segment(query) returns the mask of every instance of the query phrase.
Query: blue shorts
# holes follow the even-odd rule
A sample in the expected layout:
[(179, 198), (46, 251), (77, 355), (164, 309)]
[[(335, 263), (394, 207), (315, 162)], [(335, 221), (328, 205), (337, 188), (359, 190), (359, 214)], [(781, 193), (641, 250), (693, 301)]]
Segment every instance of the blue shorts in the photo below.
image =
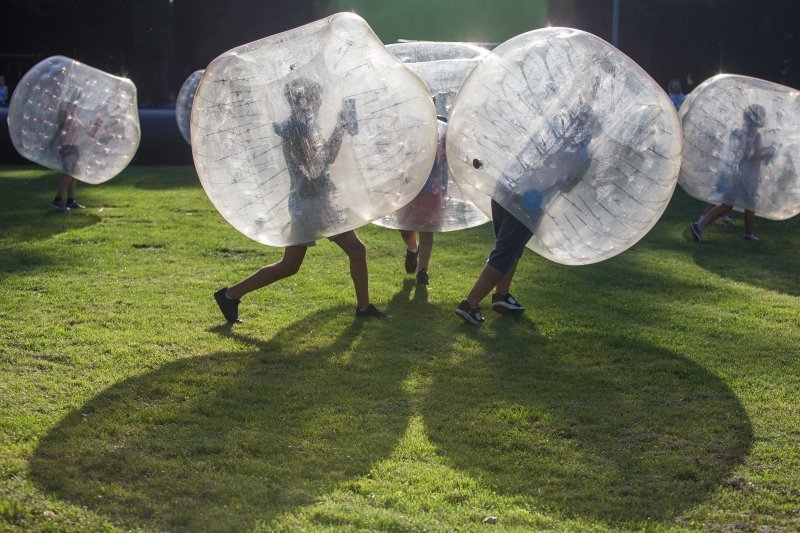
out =
[(496, 237), (495, 245), (490, 254), (487, 263), (501, 272), (506, 273), (523, 254), (526, 244), (531, 238), (534, 233), (492, 198), (491, 204), (493, 229)]

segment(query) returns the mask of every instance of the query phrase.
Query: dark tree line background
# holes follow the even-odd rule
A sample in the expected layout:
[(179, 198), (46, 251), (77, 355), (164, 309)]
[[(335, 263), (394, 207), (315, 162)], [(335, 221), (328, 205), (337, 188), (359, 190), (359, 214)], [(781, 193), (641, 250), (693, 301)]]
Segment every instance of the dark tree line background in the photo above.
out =
[[(23, 74), (37, 62), (51, 55), (64, 55), (109, 72), (130, 77), (137, 85), (141, 106), (166, 106), (173, 100), (185, 78), (227, 49), (322, 18), (328, 11), (326, 0), (4, 0), (0, 13), (0, 75), (4, 75), (12, 90)], [(714, 73), (724, 71), (755, 76), (794, 87), (800, 87), (800, 0), (621, 0), (619, 48), (634, 59), (663, 86), (671, 76), (681, 78), (687, 91)], [(547, 9), (552, 24), (580, 28), (611, 41), (611, 0), (550, 0)], [(440, 5), (449, 3), (452, 9), (458, 9), (458, 0), (429, 0)], [(497, 16), (514, 17), (515, 10), (497, 8)]]

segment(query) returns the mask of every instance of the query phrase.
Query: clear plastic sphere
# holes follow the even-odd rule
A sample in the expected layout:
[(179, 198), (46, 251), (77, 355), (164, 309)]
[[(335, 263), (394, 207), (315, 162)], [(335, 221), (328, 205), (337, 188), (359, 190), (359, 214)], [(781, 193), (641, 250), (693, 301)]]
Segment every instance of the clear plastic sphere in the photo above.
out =
[[(483, 224), (489, 220), (482, 210), (475, 206), (460, 189), (457, 183), (450, 178), (445, 149), (446, 120), (458, 89), (481, 58), (488, 54), (488, 50), (465, 43), (428, 42), (423, 41), (388, 45), (388, 49), (422, 77), (433, 97), (437, 112), (444, 120), (439, 120), (439, 138), (436, 161), (430, 175), (422, 190), (411, 202), (397, 211), (373, 222), (377, 225), (388, 228), (432, 232), (442, 232), (464, 229)], [(483, 194), (483, 200), (488, 208), (490, 198)]]
[(684, 139), (683, 158), (679, 182), (686, 192), (699, 200), (718, 205), (723, 204), (754, 211), (757, 215), (774, 220), (783, 220), (800, 213), (800, 91), (774, 83), (746, 76), (725, 74), (715, 76), (705, 81), (692, 91), (680, 108)]
[(237, 229), (258, 242), (278, 246), (300, 244), (325, 236), (333, 236), (358, 227), (398, 209), (415, 197), (426, 181), (436, 154), (437, 129), (434, 106), (424, 82), (388, 52), (363, 19), (347, 12), (233, 49), (213, 61), (207, 68), (196, 93), (192, 111), (191, 137), (195, 164), (203, 186), (215, 207)]
[(8, 114), (9, 132), (15, 148), (23, 157), (48, 168), (65, 173), (87, 183), (94, 184), (105, 182), (120, 173), (132, 160), (138, 148), (140, 137), (135, 85), (130, 80), (112, 75), (64, 56), (54, 56), (40, 62), (27, 72), (14, 91)]
[(459, 91), (452, 108), (447, 137), (448, 162), (456, 182), (491, 196), (534, 232), (527, 246), (554, 262), (573, 265), (594, 263), (618, 255), (641, 239), (659, 219), (669, 202), (677, 182), (681, 149), (680, 119), (667, 95), (637, 64), (602, 39), (582, 31), (565, 28), (548, 28), (525, 33), (500, 45), (473, 70)]
[(190, 75), (181, 86), (177, 99), (175, 108), (177, 125), (181, 134), (188, 144), (191, 144), (190, 128), (191, 122), (191, 111), (196, 91), (205, 70), (197, 70)]

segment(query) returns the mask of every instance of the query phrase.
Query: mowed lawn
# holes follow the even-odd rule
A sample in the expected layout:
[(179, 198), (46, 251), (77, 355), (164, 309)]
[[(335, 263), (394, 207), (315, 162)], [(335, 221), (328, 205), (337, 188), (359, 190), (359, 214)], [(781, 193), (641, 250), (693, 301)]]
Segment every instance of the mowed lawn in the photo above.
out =
[(372, 301), (392, 316), (385, 321), (355, 319), (353, 290), (344, 253), (325, 239), (310, 251), (299, 275), (247, 296), (240, 309), (244, 324), (226, 326), (211, 293), (280, 258), (281, 250), (252, 242), (227, 224), (208, 201), (192, 167), (132, 167), (107, 184), (77, 188), (86, 209), (62, 214), (49, 208), (59, 175), (33, 166), (0, 167), (0, 521), (0, 530), (360, 530), (414, 531), (691, 529), (797, 531), (800, 521), (800, 218), (779, 222), (757, 219), (758, 242), (742, 241), (742, 218), (709, 228), (701, 245), (689, 240), (688, 225), (704, 207), (679, 190), (658, 225), (634, 248), (604, 263), (580, 267), (559, 266), (526, 250), (512, 290), (529, 309), (519, 320), (488, 312), (483, 328), (467, 327), (453, 312), (478, 273), (493, 242), (490, 226), (436, 236), (429, 288), (417, 287), (403, 269), (404, 248), (398, 233), (369, 225), (358, 232), (368, 247)]

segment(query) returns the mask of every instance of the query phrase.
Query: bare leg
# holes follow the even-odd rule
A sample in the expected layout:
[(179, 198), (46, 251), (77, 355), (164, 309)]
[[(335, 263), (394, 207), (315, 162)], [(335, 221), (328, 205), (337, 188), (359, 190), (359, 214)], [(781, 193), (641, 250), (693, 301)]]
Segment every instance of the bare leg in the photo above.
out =
[(68, 186), (67, 195), (68, 198), (73, 198), (74, 200), (75, 196), (76, 188), (78, 180), (74, 177), (70, 177), (71, 180)]
[(350, 273), (354, 285), (356, 296), (358, 309), (365, 310), (370, 304), (369, 296), (367, 258), (366, 248), (354, 231), (349, 231), (335, 238), (334, 241), (348, 256), (350, 263)]
[(701, 229), (706, 227), (713, 223), (716, 219), (726, 214), (732, 209), (732, 205), (723, 204), (714, 207), (704, 214), (698, 222), (701, 228)]
[(283, 258), (279, 262), (265, 267), (259, 270), (249, 277), (237, 284), (227, 289), (227, 295), (236, 300), (240, 300), (245, 294), (269, 285), (279, 280), (296, 274), (303, 262), (308, 247), (300, 246), (289, 246), (285, 248)]
[(501, 294), (509, 294), (510, 286), (518, 264), (519, 260), (518, 258), (512, 265), (506, 273), (502, 275), (502, 276), (496, 285), (496, 293)]
[(472, 307), (476, 307), (492, 290), (500, 281), (505, 275), (496, 268), (487, 263), (484, 266), (478, 278), (466, 298)]
[(745, 210), (744, 215), (744, 231), (745, 235), (753, 235), (754, 231), (754, 211), (750, 210)]
[(419, 254), (417, 271), (426, 270), (428, 267), (431, 255), (433, 244), (433, 232), (419, 232)]
[(413, 252), (417, 250), (417, 245), (416, 232), (408, 230), (399, 230), (400, 233), (406, 245), (408, 250)]
[(64, 198), (70, 188), (74, 194), (75, 186), (73, 183), (75, 179), (68, 175), (64, 175), (61, 179), (58, 187), (56, 197), (60, 198)]

